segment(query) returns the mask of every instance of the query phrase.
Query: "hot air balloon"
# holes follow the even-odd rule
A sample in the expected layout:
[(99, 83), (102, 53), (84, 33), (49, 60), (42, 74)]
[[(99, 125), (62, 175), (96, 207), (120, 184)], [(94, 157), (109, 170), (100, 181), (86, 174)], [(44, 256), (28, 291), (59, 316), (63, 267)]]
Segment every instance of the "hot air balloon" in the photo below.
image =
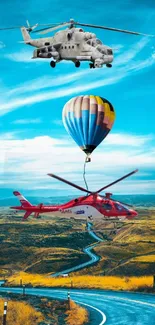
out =
[(90, 155), (93, 151), (103, 140), (107, 136), (111, 129), (113, 125), (115, 118), (115, 114), (114, 109), (110, 102), (102, 97), (91, 95), (86, 95), (84, 96), (78, 96), (71, 99), (66, 103), (63, 109), (62, 115), (63, 119), (63, 123), (67, 131), (82, 150), (87, 155), (86, 162), (90, 161)]

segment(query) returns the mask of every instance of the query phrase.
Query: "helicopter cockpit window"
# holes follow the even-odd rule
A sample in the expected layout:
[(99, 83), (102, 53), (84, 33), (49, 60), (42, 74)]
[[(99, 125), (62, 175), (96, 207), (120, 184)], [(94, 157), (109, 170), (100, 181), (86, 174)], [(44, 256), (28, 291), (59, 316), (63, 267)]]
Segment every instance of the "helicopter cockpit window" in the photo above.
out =
[(101, 46), (102, 42), (98, 39), (96, 39), (96, 44), (100, 44)]
[(96, 39), (95, 39), (93, 40), (92, 41), (92, 45), (94, 48), (97, 44), (96, 43)]
[(43, 45), (48, 46), (51, 44), (49, 42), (44, 42), (46, 43)]
[(107, 49), (107, 54), (109, 55), (113, 55), (112, 49)]
[(115, 208), (119, 211), (120, 211), (124, 210), (128, 212), (128, 209), (124, 206), (120, 204), (116, 203), (114, 203)]
[(98, 45), (97, 48), (98, 51), (104, 54), (105, 54), (105, 50), (103, 46), (102, 45)]
[(102, 206), (105, 210), (111, 210), (112, 209), (112, 205), (109, 203), (103, 203)]

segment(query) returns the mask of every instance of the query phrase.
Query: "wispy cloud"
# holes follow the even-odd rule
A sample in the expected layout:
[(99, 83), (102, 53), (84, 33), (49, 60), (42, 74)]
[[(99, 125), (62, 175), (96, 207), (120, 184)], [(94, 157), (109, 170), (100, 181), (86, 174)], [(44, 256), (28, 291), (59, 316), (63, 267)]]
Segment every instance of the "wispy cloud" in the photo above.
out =
[(4, 48), (6, 46), (1, 40), (0, 43), (0, 49)]
[(39, 58), (35, 60), (32, 59), (32, 55), (34, 48), (32, 51), (32, 48), (28, 50), (23, 50), (19, 52), (9, 53), (11, 54), (6, 54), (5, 57), (6, 58), (12, 61), (26, 63), (39, 63), (40, 65), (41, 61), (43, 63), (48, 60), (46, 59), (41, 59)]
[(29, 124), (40, 124), (42, 122), (40, 118), (35, 118), (37, 119), (21, 119), (13, 121), (12, 124), (22, 124), (20, 125)]
[[(120, 81), (134, 73), (138, 73), (144, 69), (151, 67), (155, 62), (154, 58), (152, 56), (152, 51), (147, 58), (137, 61), (138, 60), (133, 60), (144, 48), (149, 41), (148, 38), (143, 38), (130, 50), (125, 52), (117, 57), (114, 62), (115, 72), (107, 70), (106, 68), (92, 70), (88, 69), (82, 70), (78, 72), (67, 75), (59, 75), (56, 79), (50, 78), (45, 76), (41, 78), (30, 83), (29, 82), (24, 85), (20, 85), (15, 89), (12, 90), (7, 94), (3, 97), (1, 97), (0, 104), (0, 115), (3, 115), (14, 110), (27, 105), (50, 100), (55, 98), (59, 98), (71, 95), (75, 95), (89, 90), (111, 85), (116, 83)], [(62, 86), (59, 88), (56, 86)]]
[(17, 135), (20, 133), (17, 131), (13, 132), (8, 132), (0, 133), (0, 141), (9, 140), (17, 139)]
[(148, 43), (149, 43), (150, 39), (146, 37), (143, 38), (138, 42), (129, 50), (128, 51), (124, 51), (121, 55), (117, 56), (116, 60), (115, 61), (116, 64), (118, 65), (122, 65), (127, 63), (135, 58), (145, 47)]
[(59, 126), (62, 126), (63, 124), (62, 120), (61, 120), (55, 119), (57, 120), (51, 120), (51, 123)]
[(87, 72), (84, 70), (73, 73), (64, 75), (62, 74), (60, 74), (56, 77), (58, 78), (49, 77), (49, 75), (42, 76), (41, 78), (36, 79), (24, 83), (24, 86), (23, 84), (18, 86), (19, 87), (14, 88), (8, 92), (8, 96), (15, 95), (15, 94), (19, 95), (33, 92), (38, 91), (45, 89), (61, 86), (68, 85), (66, 84), (72, 83), (80, 79), (87, 74), (91, 74), (90, 73), (89, 69)]
[(141, 136), (122, 133), (120, 133), (115, 134), (109, 134), (104, 141), (105, 146), (106, 144), (109, 145), (126, 146), (138, 147), (143, 145), (154, 139), (154, 137), (153, 135)]

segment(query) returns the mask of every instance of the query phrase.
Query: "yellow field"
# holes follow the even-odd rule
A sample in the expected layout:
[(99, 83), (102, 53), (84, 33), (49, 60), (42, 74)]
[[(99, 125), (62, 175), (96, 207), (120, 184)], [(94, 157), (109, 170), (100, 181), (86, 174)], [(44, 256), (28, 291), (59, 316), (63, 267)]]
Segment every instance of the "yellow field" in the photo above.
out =
[[(12, 301), (9, 300), (8, 302), (7, 315), (7, 325), (31, 325), (36, 325), (40, 323), (40, 322), (44, 320), (43, 314), (37, 311), (31, 306), (27, 304), (22, 302)], [(0, 299), (0, 324), (2, 324), (2, 318), (4, 306), (4, 299)]]
[(153, 286), (153, 276), (132, 277), (128, 277), (106, 276), (89, 276), (89, 275), (66, 277), (68, 278), (61, 277), (55, 278), (49, 277), (49, 275), (28, 274), (29, 273), (19, 272), (8, 278), (8, 284), (12, 286), (20, 284), (20, 279), (22, 279), (23, 284), (28, 285), (48, 287), (71, 287), (72, 284), (74, 288), (94, 288), (98, 289), (119, 290), (137, 290), (143, 287), (147, 287), (152, 288)]
[(150, 262), (154, 263), (155, 261), (155, 255), (142, 255), (144, 256), (139, 256), (132, 259), (130, 260), (132, 261), (136, 262), (134, 261), (143, 262), (147, 262), (152, 263)]

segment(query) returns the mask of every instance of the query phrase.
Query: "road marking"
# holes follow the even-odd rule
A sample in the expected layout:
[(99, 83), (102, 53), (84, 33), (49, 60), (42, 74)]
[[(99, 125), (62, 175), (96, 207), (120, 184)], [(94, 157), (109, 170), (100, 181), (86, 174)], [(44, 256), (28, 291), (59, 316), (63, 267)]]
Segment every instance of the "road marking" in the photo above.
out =
[(136, 300), (134, 299), (124, 298), (113, 296), (104, 295), (100, 294), (86, 293), (76, 292), (74, 293), (73, 291), (73, 294), (91, 296), (98, 296), (99, 298), (103, 298), (102, 297), (106, 299), (106, 298), (111, 299), (126, 301), (140, 304), (143, 305), (149, 306), (155, 308), (155, 304), (150, 303), (143, 301)]
[[(112, 299), (120, 301), (123, 300), (121, 301), (136, 303), (143, 305), (144, 305), (155, 308), (155, 304), (143, 301), (133, 299), (125, 298), (118, 297), (114, 296), (105, 295), (101, 293), (99, 294), (91, 293), (87, 293), (76, 291), (72, 291), (72, 290), (70, 291), (72, 295), (87, 296), (93, 296), (97, 297), (101, 299), (103, 298), (109, 300), (107, 299)], [(60, 293), (64, 293), (65, 291), (62, 289), (58, 290), (60, 289), (54, 289), (54, 292)], [(85, 288), (85, 290), (90, 290), (87, 288)], [(49, 288), (52, 290), (53, 290), (53, 288)], [(91, 307), (94, 308), (96, 307)], [(65, 290), (67, 290), (66, 288)]]
[(102, 311), (95, 307), (91, 305), (84, 303), (80, 301), (74, 300), (76, 303), (84, 305), (91, 308), (95, 310), (102, 315), (102, 320), (100, 324), (98, 325), (102, 325), (105, 324), (106, 320), (106, 316)]

